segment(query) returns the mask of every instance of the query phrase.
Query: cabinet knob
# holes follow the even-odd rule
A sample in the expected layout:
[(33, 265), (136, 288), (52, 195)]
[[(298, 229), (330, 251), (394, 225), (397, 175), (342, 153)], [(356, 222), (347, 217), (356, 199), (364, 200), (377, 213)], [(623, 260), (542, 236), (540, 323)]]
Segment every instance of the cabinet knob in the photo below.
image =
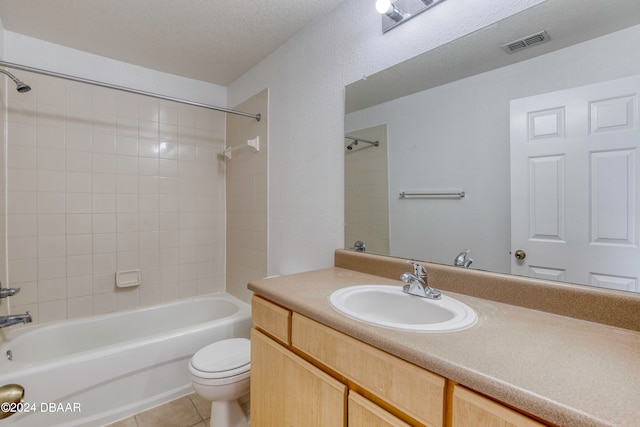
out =
[(526, 254), (525, 251), (521, 250), (516, 250), (514, 255), (517, 260), (522, 260), (526, 258)]

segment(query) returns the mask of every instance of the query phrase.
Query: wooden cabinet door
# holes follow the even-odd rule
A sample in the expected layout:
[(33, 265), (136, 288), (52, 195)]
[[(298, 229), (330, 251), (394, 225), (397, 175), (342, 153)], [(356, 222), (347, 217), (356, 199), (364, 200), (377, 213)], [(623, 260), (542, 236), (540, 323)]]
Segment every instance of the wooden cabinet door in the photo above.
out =
[(380, 400), (420, 423), (429, 427), (443, 427), (444, 412), (445, 379), (424, 369), (346, 335), (299, 314), (293, 313), (291, 345), (343, 376)]
[(456, 384), (453, 395), (452, 427), (466, 427), (470, 426), (479, 427), (544, 427), (544, 425), (528, 417), (476, 393)]
[(251, 427), (344, 427), (346, 423), (346, 409), (347, 387), (253, 328), (251, 338)]
[(357, 393), (350, 391), (348, 402), (348, 427), (409, 427), (411, 426)]

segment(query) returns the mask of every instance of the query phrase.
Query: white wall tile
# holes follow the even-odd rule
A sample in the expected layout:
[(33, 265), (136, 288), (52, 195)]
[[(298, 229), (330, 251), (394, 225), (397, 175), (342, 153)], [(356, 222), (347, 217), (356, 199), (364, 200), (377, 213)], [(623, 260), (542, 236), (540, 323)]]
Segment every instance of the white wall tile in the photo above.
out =
[(138, 138), (129, 136), (118, 135), (116, 141), (116, 150), (118, 155), (137, 156), (138, 154)]
[(137, 176), (133, 175), (118, 175), (116, 179), (116, 192), (124, 194), (138, 194), (138, 180)]
[[(197, 108), (51, 78), (43, 78), (41, 88), (25, 97), (10, 96), (7, 126), (6, 194), (7, 250), (9, 283), (24, 286), (21, 298), (14, 300), (16, 309), (32, 308), (35, 321), (59, 320), (122, 310), (225, 288), (219, 281), (224, 277), (224, 231), (225, 222), (224, 203), (224, 175), (220, 172), (216, 154), (223, 145), (213, 139), (225, 134), (224, 114), (217, 114)], [(144, 283), (137, 289), (117, 289), (114, 282), (116, 270), (141, 268)]]
[(62, 214), (49, 214), (45, 215), (38, 215), (37, 220), (37, 233), (39, 236), (50, 235), (62, 235), (66, 233), (66, 215)]
[(92, 167), (93, 157), (91, 153), (87, 151), (66, 151), (66, 170), (69, 172), (81, 172), (88, 173), (92, 171)]
[[(89, 275), (85, 276), (67, 277), (67, 294), (68, 298), (74, 298), (82, 296), (93, 296), (93, 275)], [(92, 303), (87, 305), (89, 309), (93, 310)]]
[(96, 254), (115, 252), (117, 248), (117, 236), (114, 230), (114, 232), (98, 234), (93, 234), (93, 253)]
[(74, 234), (88, 234), (92, 232), (92, 215), (88, 213), (86, 214), (66, 214), (66, 233), (71, 235)]
[(38, 278), (37, 258), (28, 259), (12, 260), (8, 261), (9, 279), (11, 284), (36, 281)]
[(7, 236), (12, 237), (35, 236), (37, 232), (37, 215), (25, 215), (21, 214), (19, 215), (9, 214), (7, 217)]
[(116, 193), (117, 181), (117, 175), (113, 173), (93, 173), (92, 176), (93, 193)]
[(91, 193), (92, 189), (92, 177), (90, 173), (86, 172), (74, 172), (68, 171), (66, 174), (66, 189), (67, 193)]
[(99, 153), (93, 153), (92, 158), (92, 172), (96, 173), (107, 174), (115, 174), (117, 171), (117, 157), (115, 154)]
[(115, 252), (111, 253), (95, 254), (93, 256), (93, 270), (94, 274), (104, 273), (113, 274), (116, 270), (117, 264), (116, 266), (117, 257)]
[(116, 134), (121, 135), (138, 136), (138, 122), (137, 118), (125, 117), (121, 116), (117, 116), (116, 121)]
[(68, 193), (66, 196), (66, 212), (70, 214), (81, 213), (90, 214), (92, 211), (92, 197), (91, 193)]
[(66, 129), (66, 135), (65, 144), (67, 150), (80, 151), (91, 151), (91, 130), (87, 128), (81, 127), (68, 126)]
[(92, 265), (93, 259), (92, 255), (77, 255), (73, 256), (67, 256), (67, 274), (69, 277), (82, 276), (87, 276), (93, 274), (93, 269)]
[(178, 123), (178, 108), (176, 104), (159, 104), (159, 119), (160, 123), (172, 124), (177, 125)]
[(116, 154), (116, 138), (115, 134), (109, 134), (93, 132), (92, 137), (92, 152), (97, 153)]
[[(133, 213), (138, 212), (139, 198), (137, 194), (117, 194), (116, 198), (117, 202), (117, 213)], [(136, 183), (136, 189), (137, 187), (137, 180)], [(122, 184), (123, 186), (127, 184)], [(130, 181), (133, 182), (134, 180)]]
[(92, 228), (91, 232), (95, 234), (111, 233), (115, 233), (117, 229), (116, 224), (117, 214), (113, 213), (102, 213), (98, 214), (93, 214), (92, 219)]
[(66, 298), (61, 300), (43, 302), (38, 303), (38, 319), (37, 321), (42, 323), (63, 320), (65, 320), (67, 316), (67, 302)]
[(19, 145), (23, 146), (36, 147), (36, 127), (35, 125), (17, 122), (10, 122), (7, 127), (7, 143), (9, 146), (14, 145)]
[(64, 170), (37, 170), (37, 191), (64, 192), (66, 188), (66, 175)]
[(64, 192), (37, 192), (37, 214), (55, 214), (60, 213), (64, 214), (66, 211), (66, 200), (67, 194)]
[(36, 131), (36, 144), (38, 148), (61, 149), (65, 149), (65, 133), (64, 126), (60, 126), (57, 122), (53, 122), (53, 126), (41, 125), (39, 119)]
[(42, 258), (38, 258), (38, 265), (37, 270), (39, 285), (38, 283), (39, 288), (41, 286), (41, 282), (47, 279), (66, 279), (66, 257), (62, 256), (55, 256), (57, 257)]
[(9, 192), (16, 191), (37, 191), (37, 170), (15, 169), (11, 168), (9, 164), (8, 175), (8, 184)]
[(93, 315), (93, 297), (89, 295), (87, 296), (69, 298), (67, 302), (67, 319), (81, 318)]
[(38, 247), (37, 238), (33, 236), (29, 237), (10, 237), (7, 239), (8, 245), (7, 251), (8, 255), (7, 256), (9, 261), (24, 259), (35, 259), (38, 255)]
[(36, 214), (36, 207), (37, 193), (35, 192), (11, 191), (7, 193), (8, 200), (7, 203), (7, 214)]
[(93, 253), (93, 238), (91, 234), (81, 234), (77, 235), (66, 235), (66, 250), (68, 256), (79, 255), (87, 255)]
[(66, 82), (59, 79), (55, 79), (57, 82), (66, 83), (62, 89), (65, 97), (66, 105), (75, 106), (87, 110), (91, 110), (92, 102), (92, 93), (91, 86), (76, 82)]
[(66, 155), (65, 151), (60, 149), (45, 148), (37, 147), (37, 168), (40, 170), (47, 170), (62, 171), (66, 170)]
[(36, 169), (37, 165), (36, 160), (36, 148), (34, 147), (23, 145), (8, 145), (8, 152), (7, 161), (11, 168), (22, 169)]
[(37, 255), (39, 258), (58, 257), (63, 257), (67, 255), (66, 248), (66, 237), (63, 235), (48, 236), (38, 236), (37, 241)]
[(93, 310), (95, 315), (109, 313), (117, 311), (117, 299), (115, 293), (103, 293), (94, 295), (93, 300)]

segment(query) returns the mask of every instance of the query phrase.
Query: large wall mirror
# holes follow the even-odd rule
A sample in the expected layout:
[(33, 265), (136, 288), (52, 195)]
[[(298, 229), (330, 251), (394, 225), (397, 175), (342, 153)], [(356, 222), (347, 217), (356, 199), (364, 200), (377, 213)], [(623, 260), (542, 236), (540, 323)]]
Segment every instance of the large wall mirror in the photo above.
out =
[[(345, 248), (353, 248), (356, 241), (363, 241), (368, 252), (452, 265), (457, 254), (470, 248), (471, 268), (640, 292), (640, 144), (640, 58), (637, 47), (640, 36), (640, 3), (636, 0), (547, 0), (507, 19), (352, 84), (346, 87), (345, 143)], [(542, 32), (546, 32), (527, 47), (508, 54), (502, 45)], [(353, 145), (354, 138), (380, 142), (376, 145), (364, 142)]]

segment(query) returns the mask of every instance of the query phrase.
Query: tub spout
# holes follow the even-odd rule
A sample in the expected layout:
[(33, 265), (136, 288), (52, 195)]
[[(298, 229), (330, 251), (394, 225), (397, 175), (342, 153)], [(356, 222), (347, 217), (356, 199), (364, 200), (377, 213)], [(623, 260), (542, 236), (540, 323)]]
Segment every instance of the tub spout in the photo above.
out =
[(24, 323), (24, 324), (32, 322), (32, 318), (28, 311), (24, 314), (0, 316), (0, 328), (8, 327), (9, 326), (20, 323)]

